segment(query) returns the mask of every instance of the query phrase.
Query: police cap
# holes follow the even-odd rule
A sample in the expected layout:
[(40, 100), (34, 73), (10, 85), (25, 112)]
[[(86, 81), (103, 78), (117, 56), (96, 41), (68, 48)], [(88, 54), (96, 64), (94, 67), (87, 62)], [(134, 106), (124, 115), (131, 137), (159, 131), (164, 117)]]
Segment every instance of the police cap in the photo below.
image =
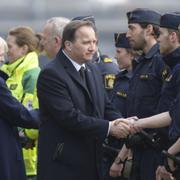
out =
[(126, 36), (126, 33), (116, 33), (114, 34), (115, 46), (118, 48), (129, 48), (127, 49), (131, 48), (128, 40)]
[(134, 11), (127, 12), (128, 24), (132, 23), (136, 23), (140, 24), (145, 23), (151, 24), (158, 25), (160, 24), (160, 20), (161, 16), (158, 12), (148, 9), (144, 8), (138, 8), (136, 9), (132, 10)]
[(93, 23), (95, 26), (95, 19), (93, 15), (89, 15), (85, 16), (78, 16), (73, 18), (72, 21), (77, 20), (89, 21)]
[(180, 31), (180, 13), (174, 12), (176, 13), (166, 13), (163, 15), (161, 17), (160, 23), (160, 27), (169, 28), (167, 29), (172, 29)]

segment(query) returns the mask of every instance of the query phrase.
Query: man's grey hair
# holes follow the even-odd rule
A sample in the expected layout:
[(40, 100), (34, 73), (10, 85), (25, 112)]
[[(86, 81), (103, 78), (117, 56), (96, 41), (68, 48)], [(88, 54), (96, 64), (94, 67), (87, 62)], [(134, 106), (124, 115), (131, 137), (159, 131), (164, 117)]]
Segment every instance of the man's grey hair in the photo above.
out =
[(4, 52), (7, 53), (8, 51), (8, 47), (6, 42), (1, 36), (0, 39), (0, 46), (4, 48)]
[(52, 35), (58, 35), (56, 36), (62, 37), (64, 27), (71, 21), (67, 18), (63, 17), (53, 17), (49, 19), (48, 19), (46, 23), (47, 24), (51, 24), (52, 26)]

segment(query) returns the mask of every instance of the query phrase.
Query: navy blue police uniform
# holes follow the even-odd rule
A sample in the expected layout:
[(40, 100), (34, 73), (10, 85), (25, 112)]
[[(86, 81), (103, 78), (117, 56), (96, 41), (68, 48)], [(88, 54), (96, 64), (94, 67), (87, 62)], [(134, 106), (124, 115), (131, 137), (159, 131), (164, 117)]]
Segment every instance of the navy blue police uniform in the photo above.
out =
[(115, 108), (116, 108), (122, 112), (123, 117), (127, 117), (127, 95), (129, 87), (129, 82), (132, 76), (132, 72), (128, 72), (126, 69), (122, 69), (119, 74), (116, 76), (115, 83), (113, 90), (111, 94), (110, 99)]
[[(160, 94), (164, 80), (167, 75), (167, 67), (163, 61), (159, 49), (159, 45), (155, 44), (149, 51), (147, 54), (143, 54), (139, 57), (133, 72), (133, 76), (130, 81), (127, 101), (128, 105), (128, 113), (127, 111), (128, 116), (138, 116), (138, 118), (142, 118), (154, 115), (156, 114), (158, 103), (160, 98)], [(140, 146), (137, 146), (137, 142), (131, 147), (133, 151), (133, 165), (131, 175), (131, 180), (151, 180), (155, 179), (155, 174), (157, 167), (161, 161), (160, 154), (161, 156), (161, 151), (153, 148), (148, 144), (141, 140)], [(159, 25), (160, 20), (160, 16), (157, 12), (145, 9), (136, 9), (133, 11), (127, 13), (128, 21), (129, 24), (132, 23)], [(156, 133), (156, 130), (147, 131), (152, 134)]]
[[(163, 59), (165, 62), (170, 68), (171, 74), (170, 72), (170, 77), (166, 79), (166, 83), (164, 85), (161, 97), (159, 104), (158, 109), (159, 112), (163, 112), (168, 111), (170, 106), (180, 90), (180, 47), (178, 47), (170, 53), (163, 57)], [(180, 14), (172, 13), (166, 13), (161, 17), (160, 26), (160, 27), (165, 28), (176, 31), (178, 31), (178, 28), (180, 24)]]
[[(173, 144), (174, 143), (180, 138), (180, 119), (179, 121), (180, 115), (180, 93), (178, 93), (178, 95), (176, 99), (174, 101), (170, 108), (170, 111), (169, 112), (172, 119), (172, 122), (169, 128), (169, 138)], [(173, 173), (175, 177), (177, 180), (180, 179), (180, 167), (178, 166), (176, 171)], [(178, 156), (180, 156), (180, 153), (178, 153)]]
[[(114, 87), (110, 95), (110, 100), (115, 108), (119, 111), (120, 111), (123, 117), (127, 117), (127, 95), (129, 87), (129, 82), (132, 76), (132, 71), (129, 71), (125, 69), (122, 69), (116, 76)], [(105, 180), (125, 180), (125, 178), (124, 177), (120, 177), (114, 178), (109, 176), (109, 170), (113, 162), (117, 155), (117, 153), (114, 153), (106, 151), (105, 153), (105, 157), (104, 159), (106, 164), (104, 166), (106, 167), (106, 171)], [(120, 48), (131, 49), (130, 45), (127, 38), (126, 37), (126, 33), (115, 33), (114, 36), (115, 42), (115, 46), (116, 48)], [(124, 143), (124, 141), (122, 140), (118, 140), (112, 137), (109, 137), (108, 140), (107, 144), (111, 147), (118, 149), (121, 149)]]
[(165, 62), (170, 68), (170, 74), (169, 78), (167, 78), (163, 87), (163, 88), (160, 101), (159, 102), (158, 108), (158, 112), (164, 112), (168, 110), (169, 110), (170, 106), (180, 90), (180, 49), (179, 47), (172, 52), (164, 57), (163, 58)]
[[(171, 71), (169, 79), (168, 77), (164, 86), (159, 104), (158, 109), (159, 112), (169, 111), (170, 109), (170, 114), (172, 118), (172, 122), (169, 129), (169, 135), (170, 145), (168, 143), (168, 147), (175, 143), (176, 141), (180, 136), (180, 123), (179, 119), (180, 115), (179, 111), (180, 105), (180, 54), (180, 47), (178, 47), (170, 53), (163, 57), (163, 59), (168, 66), (169, 66)], [(160, 27), (165, 28), (176, 31), (180, 31), (180, 14), (174, 13), (166, 13), (161, 17), (160, 26)], [(176, 179), (180, 179), (180, 169), (178, 168), (174, 175), (175, 175)]]
[[(169, 109), (172, 104), (174, 99), (176, 99), (178, 94), (180, 90), (180, 47), (177, 48), (168, 54), (163, 57), (164, 62), (169, 66), (170, 70), (170, 75), (165, 81), (162, 91), (161, 96), (157, 110), (158, 110), (158, 113), (169, 111)], [(180, 23), (180, 15), (175, 13), (167, 13), (161, 16), (160, 24), (160, 27), (165, 28), (176, 31), (178, 31), (178, 27)], [(171, 142), (168, 138), (168, 127), (166, 128), (162, 128), (159, 130), (159, 134), (160, 133), (165, 145), (164, 148), (167, 149), (175, 142)]]
[[(102, 54), (101, 53), (99, 49), (95, 54), (92, 60), (93, 63), (97, 66), (101, 73), (103, 78), (104, 87), (108, 95), (109, 96), (114, 86), (115, 77), (119, 72), (120, 71), (118, 66), (109, 56)], [(95, 27), (95, 20), (94, 16), (90, 15), (86, 16), (79, 16), (72, 19), (72, 21), (75, 20), (91, 21), (94, 25)]]

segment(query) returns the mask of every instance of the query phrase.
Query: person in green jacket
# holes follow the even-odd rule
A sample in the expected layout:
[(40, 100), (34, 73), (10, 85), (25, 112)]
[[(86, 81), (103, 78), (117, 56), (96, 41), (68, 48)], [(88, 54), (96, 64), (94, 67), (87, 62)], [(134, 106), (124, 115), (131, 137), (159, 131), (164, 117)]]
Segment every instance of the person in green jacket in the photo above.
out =
[[(37, 80), (40, 70), (38, 60), (38, 55), (39, 43), (40, 39), (36, 35), (30, 27), (20, 26), (22, 27), (17, 27), (10, 30), (7, 37), (7, 42), (9, 50), (7, 55), (8, 57), (8, 63), (4, 64), (0, 69), (9, 75), (9, 77), (6, 82), (13, 96), (17, 98), (28, 110), (38, 108), (38, 102), (36, 90), (36, 84)], [(22, 144), (23, 150), (23, 154), (26, 170), (27, 180), (33, 180), (36, 178), (37, 150), (36, 142), (38, 137), (38, 131), (33, 129), (23, 129), (19, 128), (19, 134)]]

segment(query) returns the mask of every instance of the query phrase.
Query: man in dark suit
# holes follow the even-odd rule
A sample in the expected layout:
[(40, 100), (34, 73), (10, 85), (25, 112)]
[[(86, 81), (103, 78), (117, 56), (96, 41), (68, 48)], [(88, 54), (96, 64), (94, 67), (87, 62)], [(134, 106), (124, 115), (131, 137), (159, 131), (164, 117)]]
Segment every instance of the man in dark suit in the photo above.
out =
[(26, 176), (25, 172), (24, 163), (22, 155), (22, 148), (20, 143), (19, 140), (18, 132), (16, 127), (33, 128), (38, 128), (39, 124), (39, 121), (38, 112), (34, 110), (30, 112), (19, 102), (11, 95), (11, 93), (7, 87), (6, 84), (5, 80), (7, 79), (7, 75), (4, 72), (0, 71), (0, 179), (3, 180), (26, 180)]
[[(77, 20), (69, 23), (64, 29), (62, 41), (62, 46), (56, 58), (45, 67), (40, 74), (38, 81), (38, 94), (40, 106), (40, 110), (42, 117), (42, 122), (39, 133), (38, 170), (38, 180), (102, 180), (102, 151), (102, 143), (108, 135), (116, 136), (118, 138), (122, 138), (127, 136), (130, 130), (128, 125), (125, 120), (119, 119), (121, 115), (113, 109), (104, 90), (102, 81), (102, 77), (96, 66), (89, 62), (97, 49), (97, 36), (93, 24), (88, 21), (81, 21)], [(107, 120), (113, 120), (110, 122)], [(118, 121), (120, 123), (114, 123)]]

